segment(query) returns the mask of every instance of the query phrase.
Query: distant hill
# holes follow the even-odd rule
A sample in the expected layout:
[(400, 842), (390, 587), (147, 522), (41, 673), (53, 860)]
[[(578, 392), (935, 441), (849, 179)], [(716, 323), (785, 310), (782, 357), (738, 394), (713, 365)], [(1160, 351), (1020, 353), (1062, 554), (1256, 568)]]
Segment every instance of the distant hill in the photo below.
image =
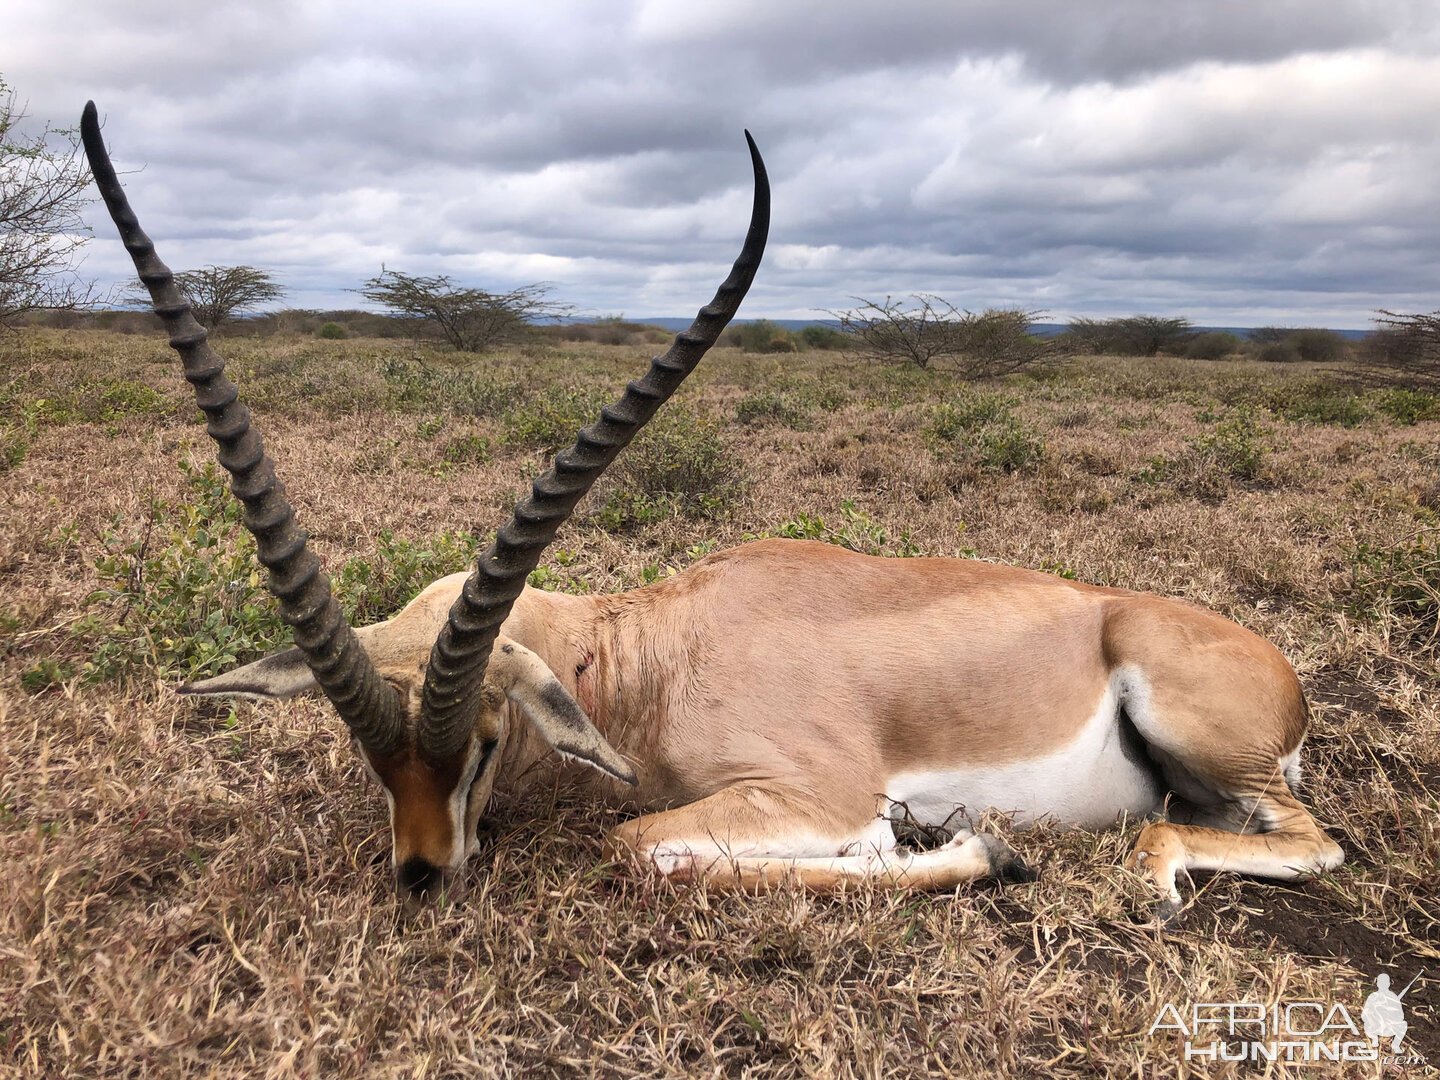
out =
[[(626, 321), (656, 326), (671, 331), (679, 331), (688, 327), (692, 321), (688, 318), (672, 317), (646, 317), (627, 317)], [(839, 320), (829, 319), (768, 319), (789, 331), (797, 331), (809, 326), (818, 325), (839, 329)], [(1068, 324), (1058, 323), (1035, 323), (1031, 329), (1039, 336), (1054, 336), (1064, 332)], [(1242, 337), (1248, 337), (1252, 327), (1206, 326), (1200, 325), (1192, 328), (1197, 332), (1214, 331), (1230, 332)], [(1351, 340), (1360, 340), (1367, 336), (1369, 330), (1336, 329), (1332, 332)], [(761, 320), (739, 318), (732, 321), (735, 325)]]

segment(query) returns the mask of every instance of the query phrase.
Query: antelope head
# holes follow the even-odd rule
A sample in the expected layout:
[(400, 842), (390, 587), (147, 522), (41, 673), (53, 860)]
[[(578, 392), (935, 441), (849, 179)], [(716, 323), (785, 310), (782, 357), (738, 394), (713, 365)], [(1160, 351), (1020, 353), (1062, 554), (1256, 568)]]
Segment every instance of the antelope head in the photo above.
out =
[(398, 888), (411, 895), (432, 895), (448, 883), (475, 848), (476, 825), (490, 795), (510, 707), (518, 708), (557, 752), (632, 785), (636, 776), (539, 658), (499, 631), (544, 550), (598, 477), (701, 360), (733, 317), (759, 266), (769, 227), (769, 190), (763, 161), (747, 131), (755, 183), (751, 222), (741, 253), (713, 299), (661, 357), (561, 453), (479, 558), (421, 663), (378, 663), (365, 646), (376, 635), (350, 628), (317, 558), (310, 550), (248, 411), (174, 281), (130, 207), (103, 143), (93, 101), (82, 115), (82, 139), (98, 189), (178, 354), (243, 514), (283, 619), (293, 632), (295, 648), (181, 690), (192, 693), (285, 697), (318, 686), (343, 720), (368, 772), (382, 785), (390, 810), (393, 870)]

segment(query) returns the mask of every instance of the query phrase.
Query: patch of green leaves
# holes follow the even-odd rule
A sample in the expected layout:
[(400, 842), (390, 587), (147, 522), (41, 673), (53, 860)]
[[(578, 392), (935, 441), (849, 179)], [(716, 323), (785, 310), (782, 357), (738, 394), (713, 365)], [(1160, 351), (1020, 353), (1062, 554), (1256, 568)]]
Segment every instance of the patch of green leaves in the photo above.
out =
[(734, 502), (743, 488), (743, 470), (738, 457), (729, 449), (719, 423), (684, 409), (674, 409), (658, 415), (615, 464), (612, 490), (591, 520), (608, 531), (621, 532), (650, 525), (671, 517), (716, 518)]
[(491, 460), (492, 454), (490, 441), (482, 435), (472, 433), (454, 437), (447, 441), (441, 453), (443, 460), (452, 464), (484, 464)]
[[(265, 573), (256, 560), (254, 541), (240, 524), (241, 509), (216, 465), (181, 463), (190, 491), (179, 503), (152, 502), (148, 520), (140, 531), (116, 529), (106, 536), (96, 567), (104, 584), (88, 598), (92, 611), (74, 626), (90, 655), (80, 674), (88, 681), (123, 678), (143, 673), (161, 679), (196, 679), (213, 675), (283, 647), (290, 636), (266, 587)], [(382, 530), (373, 556), (348, 559), (333, 576), (334, 592), (356, 626), (390, 616), (433, 580), (466, 568), (476, 553), (478, 539), (466, 533), (446, 532), (422, 541), (414, 541)]]
[(1429, 527), (1400, 544), (1384, 545), (1361, 541), (1349, 548), (1352, 608), (1363, 616), (1394, 617), (1409, 625), (1416, 635), (1433, 639), (1440, 630), (1440, 531)]
[(1266, 403), (1274, 413), (1295, 423), (1357, 427), (1372, 415), (1372, 410), (1361, 397), (1342, 384), (1322, 379), (1305, 379), (1283, 383), (1271, 392)]
[(892, 537), (887, 529), (870, 514), (856, 506), (853, 500), (842, 500), (839, 523), (833, 525), (820, 516), (804, 514), (782, 523), (766, 535), (786, 538), (819, 540), (865, 554), (899, 557), (916, 557), (924, 554), (907, 529)]
[(1412, 389), (1396, 387), (1375, 391), (1371, 396), (1370, 400), (1376, 410), (1402, 425), (1408, 426), (1424, 421), (1440, 419), (1440, 395)]
[(572, 444), (579, 430), (597, 419), (603, 406), (609, 403), (610, 395), (593, 389), (581, 389), (569, 387), (552, 387), (517, 403), (503, 415), (505, 443), (553, 453)]
[(427, 586), (441, 577), (467, 569), (476, 557), (480, 540), (470, 533), (448, 530), (421, 540), (410, 540), (383, 528), (378, 535), (375, 554), (371, 557), (356, 557), (346, 560), (333, 577), (334, 592), (354, 625), (363, 625), (392, 616)]
[(1179, 493), (1202, 499), (1219, 499), (1225, 497), (1234, 483), (1249, 484), (1263, 479), (1265, 461), (1270, 450), (1269, 434), (1254, 408), (1240, 407), (1219, 420), (1211, 430), (1189, 440), (1181, 453), (1173, 457), (1160, 456), (1152, 459), (1136, 477), (1141, 483), (1167, 484)]
[(926, 433), (934, 450), (947, 453), (957, 444), (978, 468), (990, 472), (1014, 473), (1033, 470), (1043, 461), (1046, 449), (1044, 439), (1014, 414), (1015, 400), (1004, 395), (978, 391), (967, 388), (934, 408)]

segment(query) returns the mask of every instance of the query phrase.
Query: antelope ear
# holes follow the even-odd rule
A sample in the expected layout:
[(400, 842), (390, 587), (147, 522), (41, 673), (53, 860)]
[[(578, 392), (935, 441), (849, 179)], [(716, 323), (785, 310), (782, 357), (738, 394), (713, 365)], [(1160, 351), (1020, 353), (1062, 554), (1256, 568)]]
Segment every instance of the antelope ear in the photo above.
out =
[(177, 689), (180, 694), (203, 696), (241, 696), (268, 699), (286, 699), (316, 688), (316, 681), (300, 650), (292, 648), (240, 667), (215, 677), (192, 683), (183, 684)]
[(519, 644), (501, 637), (493, 651), (487, 674), (525, 714), (548, 744), (563, 756), (587, 765), (632, 786), (638, 782), (633, 769), (606, 740), (539, 657)]

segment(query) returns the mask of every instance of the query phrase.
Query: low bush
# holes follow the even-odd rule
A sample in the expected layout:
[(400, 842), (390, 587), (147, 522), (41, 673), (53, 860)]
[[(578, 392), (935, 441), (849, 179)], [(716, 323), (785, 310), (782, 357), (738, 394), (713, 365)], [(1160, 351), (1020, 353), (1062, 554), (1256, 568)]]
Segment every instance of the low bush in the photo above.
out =
[(1381, 389), (1372, 394), (1370, 400), (1378, 411), (1403, 425), (1411, 425), (1423, 421), (1440, 419), (1440, 394), (1400, 387)]
[(1154, 357), (1160, 354), (1183, 352), (1191, 338), (1191, 322), (1185, 318), (1142, 315), (1104, 319), (1077, 318), (1070, 323), (1061, 340), (1062, 345), (1072, 352), (1095, 355)]
[(758, 426), (768, 424), (777, 424), (796, 430), (806, 430), (810, 425), (807, 406), (795, 393), (780, 389), (768, 388), (755, 391), (747, 395), (737, 403), (735, 415), (738, 422), (747, 426)]
[(950, 443), (961, 435), (994, 423), (1008, 423), (1012, 418), (1014, 399), (996, 393), (970, 392), (957, 395), (934, 408), (928, 430), (929, 436)]
[(446, 575), (465, 570), (473, 563), (480, 545), (479, 538), (467, 532), (447, 530), (428, 538), (413, 540), (398, 536), (392, 530), (381, 529), (374, 556), (348, 558), (334, 575), (333, 584), (336, 595), (354, 625), (363, 625), (392, 616), (429, 584)]
[(1412, 636), (1434, 639), (1440, 632), (1440, 531), (1429, 528), (1402, 542), (1391, 546), (1360, 541), (1348, 550), (1351, 567), (1351, 606), (1359, 615), (1382, 620), (1398, 620)]
[(1288, 339), (1294, 346), (1301, 360), (1308, 362), (1333, 362), (1347, 359), (1351, 354), (1349, 344), (1343, 336), (1330, 330), (1315, 328), (1304, 328), (1293, 331)]
[[(182, 463), (190, 495), (178, 503), (153, 503), (142, 529), (112, 530), (95, 565), (103, 584), (88, 599), (93, 611), (74, 625), (73, 633), (83, 641), (90, 658), (79, 674), (88, 681), (145, 676), (162, 680), (206, 678), (285, 646), (290, 636), (267, 589), (264, 570), (256, 560), (254, 540), (240, 525), (241, 508), (216, 465)], [(348, 559), (333, 576), (334, 592), (355, 626), (391, 616), (432, 580), (465, 568), (475, 555), (478, 541), (466, 533), (447, 532), (419, 543), (382, 531), (373, 557)]]
[(454, 464), (482, 464), (490, 461), (492, 456), (490, 441), (483, 436), (476, 434), (465, 434), (448, 440), (442, 450), (441, 456), (444, 461)]
[(986, 471), (1009, 473), (1032, 470), (1044, 460), (1046, 447), (1043, 437), (1029, 428), (1013, 412), (1015, 400), (1000, 394), (971, 391), (953, 397), (935, 408), (926, 432), (935, 449), (961, 443), (974, 465)]
[(107, 534), (96, 568), (104, 585), (89, 597), (90, 604), (114, 609), (114, 616), (93, 616), (76, 623), (75, 632), (87, 640), (90, 656), (82, 673), (88, 680), (125, 678), (143, 672), (161, 679), (206, 677), (280, 647), (289, 635), (265, 592), (262, 569), (255, 560), (254, 540), (240, 526), (241, 509), (214, 463), (199, 467), (183, 463), (191, 496), (177, 504), (154, 503), (140, 533), (118, 529)]
[(804, 348), (810, 350), (839, 351), (847, 349), (852, 344), (850, 336), (833, 327), (817, 324), (813, 324), (802, 328), (797, 337)]
[(579, 430), (597, 419), (603, 406), (610, 403), (610, 395), (593, 388), (551, 387), (539, 393), (519, 400), (503, 417), (506, 442), (552, 453), (572, 444)]
[(386, 388), (386, 407), (401, 411), (423, 411), (444, 410), (461, 415), (495, 417), (511, 412), (527, 398), (526, 390), (517, 381), (487, 372), (477, 372), (455, 367), (434, 365), (423, 361), (389, 357), (380, 362), (378, 369)]
[(898, 557), (914, 557), (924, 554), (907, 530), (892, 538), (887, 530), (867, 512), (857, 508), (853, 500), (845, 498), (841, 504), (839, 525), (832, 525), (820, 516), (804, 514), (780, 524), (765, 535), (788, 538), (819, 540), (865, 554)]
[(0, 426), (0, 476), (17, 467), (24, 461), (29, 449), (29, 441), (24, 431), (17, 427)]
[(1317, 328), (1260, 327), (1249, 331), (1249, 341), (1258, 359), (1267, 362), (1334, 362), (1349, 358), (1353, 354), (1350, 345), (1344, 336), (1330, 330)]
[(1265, 404), (1275, 413), (1293, 422), (1354, 427), (1364, 422), (1372, 413), (1364, 401), (1344, 385), (1320, 379), (1292, 380), (1279, 385), (1266, 396)]
[(1189, 359), (1218, 360), (1240, 353), (1244, 344), (1241, 338), (1235, 334), (1223, 331), (1211, 331), (1197, 334), (1184, 346), (1183, 355)]
[(1255, 355), (1258, 360), (1267, 363), (1295, 363), (1301, 359), (1298, 350), (1293, 343), (1287, 340), (1262, 343), (1258, 348)]
[(752, 322), (733, 325), (726, 333), (727, 342), (745, 352), (765, 354), (795, 352), (797, 347), (794, 335), (773, 320), (760, 319)]
[(1254, 409), (1243, 406), (1215, 424), (1212, 430), (1190, 440), (1179, 456), (1153, 458), (1136, 478), (1143, 483), (1165, 483), (1179, 493), (1206, 500), (1224, 499), (1234, 483), (1254, 483), (1262, 479), (1265, 459), (1269, 449), (1267, 434)]
[(727, 447), (720, 424), (677, 407), (662, 413), (645, 428), (616, 464), (605, 485), (610, 492), (594, 516), (597, 524), (609, 531), (623, 531), (674, 516), (704, 517), (717, 515), (730, 505), (742, 488), (743, 469), (737, 456)]
[(977, 462), (984, 470), (1008, 473), (1033, 471), (1044, 460), (1046, 447), (1043, 437), (1012, 418), (1008, 423), (991, 425), (981, 430), (978, 445)]

